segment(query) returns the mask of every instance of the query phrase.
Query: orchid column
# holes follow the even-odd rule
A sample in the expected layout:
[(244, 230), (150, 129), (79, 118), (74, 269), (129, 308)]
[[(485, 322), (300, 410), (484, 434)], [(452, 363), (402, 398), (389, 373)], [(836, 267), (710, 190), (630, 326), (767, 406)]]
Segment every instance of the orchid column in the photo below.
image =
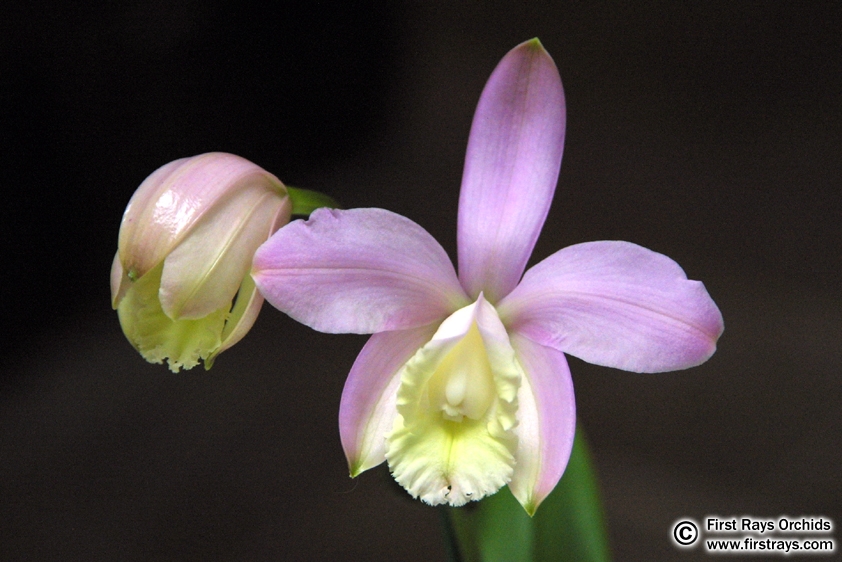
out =
[(347, 379), (340, 408), (340, 432), (352, 477), (386, 460), (395, 478), (409, 493), (428, 503), (458, 506), (485, 497), (507, 485), (530, 516), (557, 484), (568, 462), (575, 433), (575, 402), (565, 352), (593, 363), (638, 372), (668, 371), (696, 366), (711, 357), (723, 328), (721, 314), (700, 282), (688, 280), (679, 266), (667, 257), (628, 242), (591, 242), (562, 249), (523, 274), (553, 198), (561, 161), (565, 126), (564, 94), (556, 66), (537, 38), (519, 45), (503, 58), (487, 83), (477, 107), (469, 140), (458, 210), (458, 277), (445, 251), (423, 228), (406, 218), (382, 209), (320, 210), (279, 230), (255, 254), (253, 276), (260, 291), (272, 305), (320, 332), (374, 334), (362, 350)]

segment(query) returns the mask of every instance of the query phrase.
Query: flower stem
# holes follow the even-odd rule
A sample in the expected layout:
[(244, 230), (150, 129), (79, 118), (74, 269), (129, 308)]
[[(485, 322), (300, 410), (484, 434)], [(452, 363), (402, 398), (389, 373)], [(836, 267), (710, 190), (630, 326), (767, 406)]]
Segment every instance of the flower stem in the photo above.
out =
[(287, 191), (292, 202), (292, 215), (308, 216), (316, 209), (321, 207), (338, 208), (338, 204), (332, 197), (316, 191), (288, 186), (286, 186)]

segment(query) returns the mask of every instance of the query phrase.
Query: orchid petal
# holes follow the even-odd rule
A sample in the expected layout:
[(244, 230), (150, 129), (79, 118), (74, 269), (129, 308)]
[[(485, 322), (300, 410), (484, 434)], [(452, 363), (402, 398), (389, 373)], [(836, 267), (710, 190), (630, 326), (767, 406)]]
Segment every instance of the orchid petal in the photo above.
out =
[[(172, 188), (169, 179), (191, 158), (181, 158), (168, 163), (158, 168), (147, 177), (133, 194), (123, 214), (118, 241), (118, 257), (122, 264), (127, 264), (126, 273), (137, 279), (161, 261), (177, 243), (180, 232), (172, 228), (172, 221), (167, 221), (167, 228), (155, 225), (152, 219), (159, 207), (175, 198), (166, 199), (160, 202), (164, 194)], [(132, 254), (139, 254), (130, 258), (130, 248)]]
[[(220, 348), (205, 360), (205, 366), (209, 369), (217, 355), (228, 349), (240, 341), (250, 330), (256, 320), (264, 301), (263, 297), (258, 290), (251, 276), (246, 274), (237, 293), (236, 301), (226, 322), (222, 335), (222, 343)], [(283, 225), (288, 223), (292, 206), (291, 201), (285, 201), (277, 210), (275, 218), (271, 223), (263, 240), (267, 239)]]
[(340, 403), (339, 418), (340, 436), (349, 466), (352, 478), (385, 461), (386, 437), (391, 431), (397, 414), (396, 399), (400, 378), (396, 374), (418, 349), (430, 340), (437, 328), (436, 323), (411, 329), (373, 334), (358, 356), (347, 378)]
[(116, 309), (128, 290), (131, 282), (123, 268), (119, 258), (119, 252), (117, 252), (112, 262), (112, 266), (110, 276), (110, 281), (112, 308)]
[(319, 209), (306, 221), (295, 221), (280, 230), (257, 251), (254, 260), (253, 277), (267, 301), (296, 320), (322, 332), (335, 333), (370, 333), (411, 328), (442, 320), (452, 311), (468, 302), (446, 253), (430, 234), (411, 220), (383, 209), (363, 209), (341, 210)]
[(136, 191), (126, 208), (121, 225), (118, 245), (122, 264), (128, 275), (136, 279), (158, 264), (180, 243), (206, 211), (227, 195), (238, 190), (231, 186), (238, 183), (264, 183), (275, 191), (283, 190), (283, 184), (274, 176), (253, 163), (238, 156), (222, 153), (209, 153), (181, 159), (168, 163), (151, 174)]
[(539, 344), (517, 334), (510, 334), (510, 340), (525, 374), (518, 396), (518, 425), (515, 432), (518, 436), (517, 462), (509, 488), (529, 515), (533, 515), (542, 501), (554, 488), (563, 474), (570, 456), (574, 439), (576, 419), (573, 384), (566, 358), (562, 352)]
[(503, 58), (491, 76), (482, 94), (474, 117), (467, 149), (458, 213), (458, 261), (460, 278), (469, 295), (475, 298), (481, 290), (492, 304), (512, 290), (520, 279), (547, 215), (557, 182), (562, 156), (566, 118), (564, 95), (559, 75), (554, 62), (536, 38), (517, 46)]
[(602, 241), (574, 245), (561, 250), (527, 271), (520, 285), (499, 304), (498, 311), (509, 329), (540, 343), (568, 353), (591, 363), (637, 372), (660, 372), (687, 368), (701, 364), (714, 353), (717, 341), (723, 330), (722, 316), (701, 282), (689, 280), (680, 266), (668, 257), (631, 243), (618, 241)]
[(252, 257), (257, 249), (270, 236), (269, 225), (279, 224), (278, 215), (282, 215), (281, 225), (289, 220), (292, 206), (287, 196), (281, 198), (263, 182), (255, 182), (232, 193), (226, 203), (211, 209), (195, 225), (189, 234), (165, 259), (160, 294), (161, 305), (165, 313), (172, 318), (200, 318), (222, 307), (230, 308), (234, 296), (250, 269)]

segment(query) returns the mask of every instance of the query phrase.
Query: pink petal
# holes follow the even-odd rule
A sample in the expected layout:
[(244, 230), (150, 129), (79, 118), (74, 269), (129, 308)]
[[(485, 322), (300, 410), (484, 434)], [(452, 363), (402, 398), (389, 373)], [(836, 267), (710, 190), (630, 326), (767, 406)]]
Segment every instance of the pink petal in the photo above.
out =
[(510, 490), (531, 516), (538, 506), (554, 488), (564, 472), (572, 450), (576, 423), (575, 403), (572, 380), (566, 359), (562, 352), (543, 346), (517, 334), (510, 334), (510, 340), (526, 375), (518, 394), (518, 412), (519, 424), (516, 430), (518, 438), (517, 462), (512, 480), (509, 484)]
[(111, 300), (113, 309), (116, 309), (128, 290), (131, 282), (122, 267), (119, 257), (119, 252), (117, 252), (112, 262), (112, 266), (110, 276)]
[[(232, 309), (230, 315), (226, 321), (225, 328), (222, 334), (222, 345), (216, 353), (205, 360), (205, 365), (209, 367), (209, 361), (212, 362), (218, 354), (228, 349), (237, 343), (248, 333), (255, 322), (264, 301), (263, 297), (257, 289), (253, 279), (250, 275), (246, 275), (238, 291), (235, 305)], [(288, 198), (284, 204), (279, 207), (274, 218), (269, 224), (264, 238), (267, 239), (282, 226), (290, 221), (291, 203)]]
[(352, 477), (385, 461), (386, 437), (392, 430), (397, 409), (396, 400), (400, 379), (396, 374), (418, 349), (431, 339), (437, 328), (435, 323), (414, 329), (374, 334), (368, 341), (357, 358), (346, 381), (341, 400), (339, 416), (340, 435)]
[(458, 258), (460, 279), (470, 296), (476, 297), (482, 290), (490, 302), (495, 303), (514, 288), (521, 276), (545, 220), (556, 186), (562, 156), (566, 116), (563, 89), (555, 64), (538, 40), (534, 39), (517, 46), (503, 58), (491, 76), (482, 94), (473, 120), (464, 169), (458, 213)]
[(283, 184), (275, 177), (251, 162), (235, 155), (223, 153), (208, 153), (171, 162), (152, 173), (135, 192), (126, 209), (122, 220), (118, 243), (121, 261), (125, 270), (139, 277), (156, 265), (188, 234), (199, 219), (228, 195), (237, 191), (239, 185), (254, 182), (283, 189)]
[(224, 205), (218, 205), (208, 210), (182, 241), (165, 259), (159, 295), (164, 313), (171, 318), (201, 318), (222, 307), (229, 307), (243, 280), (249, 273), (253, 256), (258, 247), (271, 236), (270, 227), (276, 223), (279, 213), (283, 218), (283, 223), (287, 223), (291, 215), (291, 203), (288, 197), (278, 197), (265, 181), (254, 181), (229, 194)]
[[(245, 337), (255, 322), (263, 304), (263, 298), (250, 275), (246, 275), (237, 294), (237, 301), (231, 310), (231, 314), (225, 322), (225, 328), (222, 333), (222, 345), (211, 359), (228, 349)], [(283, 205), (279, 207), (273, 220), (269, 223), (266, 233), (265, 239), (277, 232), (279, 228), (288, 223), (292, 209), (292, 202), (287, 198)]]
[(468, 302), (447, 254), (430, 234), (409, 219), (382, 209), (354, 209), (345, 211), (320, 209), (314, 212), (308, 221), (295, 221), (280, 230), (256, 252), (253, 264), (253, 277), (267, 301), (296, 320), (322, 332), (335, 333), (370, 333), (411, 328), (442, 319)]
[(192, 159), (182, 158), (163, 165), (150, 174), (141, 184), (132, 196), (124, 212), (119, 233), (118, 248), (118, 256), (120, 263), (127, 262), (135, 278), (139, 278), (163, 259), (180, 240), (184, 233), (183, 229), (177, 228), (168, 221), (158, 225), (153, 219), (161, 214), (158, 210), (160, 198), (171, 188), (170, 180), (176, 172)]
[(498, 311), (509, 329), (545, 345), (553, 347), (592, 363), (637, 372), (660, 372), (687, 368), (704, 362), (715, 352), (717, 340), (723, 331), (722, 316), (701, 282), (688, 280), (682, 269), (670, 258), (634, 244), (620, 241), (602, 241), (575, 245), (561, 250), (527, 271), (520, 285), (498, 305)]

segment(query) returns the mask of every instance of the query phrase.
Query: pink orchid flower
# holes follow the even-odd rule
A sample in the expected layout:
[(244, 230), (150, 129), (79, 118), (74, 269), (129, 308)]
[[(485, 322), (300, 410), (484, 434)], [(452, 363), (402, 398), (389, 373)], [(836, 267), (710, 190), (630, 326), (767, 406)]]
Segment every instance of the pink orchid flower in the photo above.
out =
[(382, 209), (318, 210), (306, 221), (296, 221), (281, 229), (256, 252), (252, 274), (260, 291), (273, 306), (322, 333), (373, 333), (353, 365), (344, 388), (339, 417), (341, 438), (352, 477), (386, 460), (395, 478), (409, 493), (431, 504), (461, 505), (493, 493), (506, 484), (530, 515), (557, 484), (566, 466), (574, 440), (575, 412), (573, 388), (565, 352), (596, 364), (637, 372), (660, 372), (697, 366), (713, 354), (723, 327), (722, 316), (701, 282), (688, 280), (681, 268), (667, 257), (631, 243), (618, 241), (589, 242), (565, 248), (523, 273), (550, 206), (561, 163), (566, 115), (563, 89), (556, 66), (537, 38), (519, 45), (503, 58), (487, 83), (476, 110), (469, 139), (458, 211), (458, 277), (445, 251), (429, 233), (409, 219)]

